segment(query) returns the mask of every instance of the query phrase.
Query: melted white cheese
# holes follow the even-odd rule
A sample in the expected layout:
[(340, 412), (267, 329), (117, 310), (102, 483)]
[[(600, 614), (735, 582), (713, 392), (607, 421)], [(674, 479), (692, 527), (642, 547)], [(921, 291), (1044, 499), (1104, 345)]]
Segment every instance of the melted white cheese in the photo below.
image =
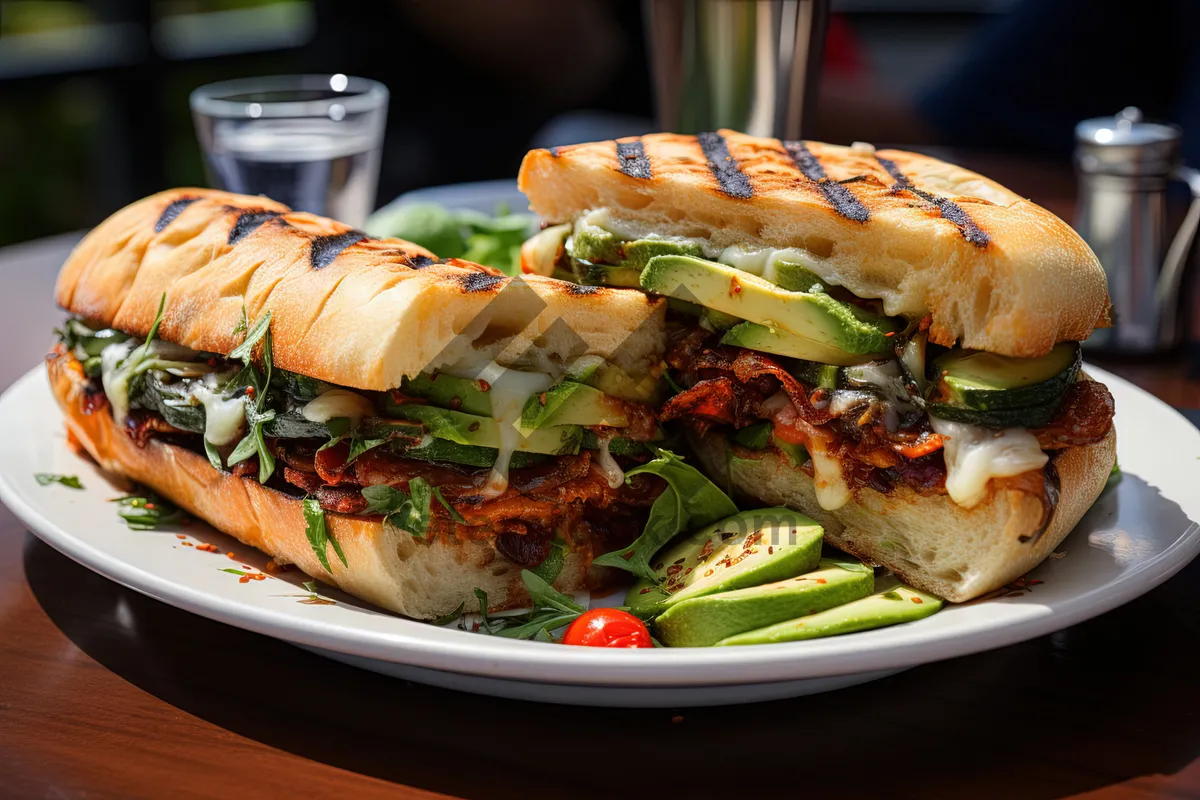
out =
[(519, 426), (522, 411), (528, 398), (547, 390), (554, 384), (551, 376), (546, 374), (526, 372), (501, 367), (493, 362), (479, 374), (479, 379), (489, 383), (493, 417), (497, 423), (500, 440), (497, 457), (483, 491), (484, 497), (495, 497), (507, 490), (509, 464), (513, 453), (524, 439)]
[(231, 444), (241, 437), (245, 420), (245, 397), (226, 398), (216, 390), (216, 376), (211, 374), (206, 376), (204, 381), (193, 384), (189, 394), (205, 408), (205, 440), (218, 447)]
[(348, 418), (353, 429), (363, 418), (374, 414), (374, 407), (368, 399), (357, 393), (342, 389), (330, 389), (308, 403), (301, 410), (301, 415), (307, 420), (318, 423), (326, 423), (332, 419), (340, 417)]
[(784, 262), (799, 265), (815, 273), (819, 267), (817, 259), (808, 251), (797, 248), (747, 248), (741, 245), (733, 245), (724, 249), (718, 258), (719, 262), (761, 277), (772, 283), (777, 283), (777, 263)]
[(610, 439), (606, 437), (598, 437), (597, 464), (603, 473), (610, 488), (615, 489), (620, 487), (624, 481), (624, 473), (609, 451)]
[(1041, 449), (1035, 436), (1025, 429), (1013, 428), (998, 430), (930, 417), (932, 430), (944, 437), (944, 455), (947, 469), (946, 488), (952, 500), (960, 506), (967, 508), (973, 507), (985, 498), (988, 483), (992, 478), (1013, 476), (1043, 468), (1049, 458)]
[(101, 352), (101, 381), (113, 413), (114, 421), (120, 424), (124, 422), (129, 410), (128, 383), (130, 377), (129, 369), (121, 369), (127, 361), (135, 346), (132, 340), (106, 346)]
[(828, 455), (825, 451), (824, 442), (812, 441), (808, 447), (813, 466), (815, 494), (819, 505), (824, 509), (830, 511), (839, 509), (851, 500), (851, 491), (843, 475), (840, 464), (836, 458)]

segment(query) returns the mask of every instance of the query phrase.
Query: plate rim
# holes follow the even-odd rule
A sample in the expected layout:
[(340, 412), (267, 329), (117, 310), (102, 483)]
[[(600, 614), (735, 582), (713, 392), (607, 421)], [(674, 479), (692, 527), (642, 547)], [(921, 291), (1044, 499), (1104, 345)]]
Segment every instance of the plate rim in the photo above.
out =
[[(1022, 616), (961, 632), (922, 630), (917, 623), (822, 640), (729, 648), (662, 648), (651, 651), (578, 648), (547, 648), (539, 644), (444, 630), (396, 616), (396, 631), (377, 631), (352, 627), (220, 597), (122, 561), (74, 535), (27, 503), (5, 469), (0, 467), (0, 500), (38, 537), (82, 565), (126, 587), (200, 616), (284, 640), (366, 658), (457, 673), (579, 686), (703, 686), (721, 682), (766, 683), (909, 667), (1010, 645), (1062, 629), (1105, 613), (1155, 588), (1188, 564), (1200, 551), (1200, 528), (1195, 519), (1167, 548), (1103, 585), (1101, 596), (1084, 600), (1097, 589), (1059, 601), (1056, 609), (1044, 604), (1023, 606)], [(1160, 399), (1106, 370), (1088, 366), (1089, 373), (1106, 384), (1136, 393), (1200, 436), (1193, 424)], [(43, 366), (26, 372), (0, 396), (0, 412), (19, 395), (37, 388), (50, 393)]]

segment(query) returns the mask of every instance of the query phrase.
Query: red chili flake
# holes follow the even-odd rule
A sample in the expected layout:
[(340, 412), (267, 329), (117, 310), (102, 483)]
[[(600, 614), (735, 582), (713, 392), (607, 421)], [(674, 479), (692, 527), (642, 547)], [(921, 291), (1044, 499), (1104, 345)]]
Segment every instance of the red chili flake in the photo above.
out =
[(456, 396), (451, 398), (448, 404), (450, 409), (456, 411), (461, 409), (463, 400), (459, 397)]
[(231, 551), (230, 551), (226, 553), (226, 556), (232, 560), (238, 560), (235, 553)]
[(545, 406), (547, 401), (547, 392), (543, 392), (538, 395), (539, 405)]
[(708, 577), (714, 574), (715, 569), (709, 569), (704, 573), (704, 577)]
[(468, 428), (469, 432), (473, 432), (477, 431), (480, 427), (481, 423), (477, 422), (473, 422)]
[(652, 587), (646, 587), (642, 589), (641, 589), (639, 593), (640, 594), (644, 594), (649, 593), (652, 589)]
[(742, 292), (742, 286), (736, 277), (730, 278), (729, 296), (736, 296)]
[(491, 386), (489, 382), (485, 380), (480, 379), (476, 381), (477, 388), (482, 392), (486, 392), (490, 391)]
[(250, 570), (254, 568), (248, 565), (242, 564), (243, 565), (240, 565), (243, 569)]
[(152, 502), (148, 502), (144, 504), (144, 508), (148, 510), (152, 510), (156, 508), (156, 505)]
[(912, 597), (911, 600), (914, 604), (923, 604), (923, 600), (921, 598), (917, 597)]
[(768, 555), (773, 554), (774, 550), (773, 546), (769, 546), (768, 549)]
[(267, 562), (265, 569), (266, 572), (270, 574), (276, 574), (290, 570), (293, 566), (289, 564), (281, 564), (272, 559)]
[(250, 579), (250, 575), (244, 575), (239, 578), (239, 583), (248, 583)]
[(181, 545), (191, 547), (194, 545), (192, 543), (187, 541), (183, 541)]
[(886, 333), (885, 332), (885, 337), (890, 338), (895, 336), (895, 332), (894, 331), (890, 331)]
[(181, 539), (186, 539), (186, 534), (175, 534), (176, 538)]
[(266, 576), (264, 573), (257, 573), (250, 576), (253, 580), (261, 581), (265, 580)]
[(218, 548), (214, 545), (209, 543), (203, 543), (199, 545), (196, 545), (196, 549), (202, 551), (206, 552), (215, 553), (219, 552)]
[(827, 579), (822, 578), (819, 578), (815, 579), (816, 583), (821, 584), (825, 584), (827, 583)]
[(678, 564), (674, 564), (667, 568), (666, 572), (668, 576), (673, 576), (679, 573), (682, 569)]
[(692, 567), (688, 567), (683, 573), (685, 576), (691, 572), (692, 572), (693, 568)]
[(252, 399), (255, 395), (255, 388), (252, 386), (246, 386), (245, 393), (247, 397)]
[(926, 331), (931, 327), (932, 323), (932, 315), (926, 315), (920, 322), (918, 328), (919, 331)]

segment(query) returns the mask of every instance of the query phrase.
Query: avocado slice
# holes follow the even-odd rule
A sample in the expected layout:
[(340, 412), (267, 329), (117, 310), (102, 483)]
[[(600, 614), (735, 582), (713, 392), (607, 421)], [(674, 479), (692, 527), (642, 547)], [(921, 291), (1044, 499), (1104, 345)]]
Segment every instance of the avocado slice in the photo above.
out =
[(813, 272), (800, 264), (782, 260), (770, 262), (762, 275), (765, 279), (789, 291), (802, 292), (826, 292), (828, 288), (824, 282)]
[(867, 354), (859, 355), (775, 328), (751, 322), (744, 322), (729, 329), (721, 339), (721, 344), (736, 346), (782, 356), (834, 365), (852, 365), (871, 360), (876, 356)]
[(787, 442), (773, 435), (771, 443), (783, 454), (792, 468), (798, 468), (805, 463), (810, 460), (809, 454), (804, 446)]
[(685, 600), (670, 607), (655, 620), (655, 629), (660, 639), (669, 646), (710, 646), (725, 638), (819, 612), (867, 597), (874, 589), (874, 574), (871, 568), (857, 562), (844, 562), (822, 559), (817, 570), (777, 582)]
[(520, 424), (523, 434), (553, 425), (565, 425), (621, 427), (628, 426), (629, 420), (622, 403), (587, 385), (572, 381), (565, 381), (546, 392), (530, 397), (523, 409)]
[(828, 294), (787, 291), (757, 276), (722, 264), (688, 256), (660, 256), (650, 260), (641, 274), (640, 286), (648, 291), (698, 302), (704, 306), (826, 345), (853, 354), (877, 353), (887, 350), (890, 343), (886, 334), (896, 330), (896, 324), (888, 319), (835, 299)]
[(933, 361), (937, 377), (930, 400), (979, 411), (989, 411), (1056, 406), (1072, 383), (1076, 380), (1082, 364), (1081, 347), (1075, 342), (1064, 342), (1057, 345), (1046, 355), (1033, 358), (1016, 358), (979, 351), (950, 350)]
[(938, 597), (901, 585), (895, 588), (817, 613), (721, 639), (715, 646), (777, 643), (825, 637), (873, 629), (916, 620), (929, 616), (940, 610), (944, 602)]
[(581, 220), (576, 225), (572, 234), (565, 242), (566, 253), (573, 258), (586, 262), (603, 262), (609, 264), (616, 264), (620, 262), (620, 241), (616, 235), (595, 225), (587, 224)]
[[(438, 372), (432, 374), (422, 373), (412, 378), (405, 378), (400, 391), (410, 395), (423, 398), (438, 406), (449, 409), (482, 416), (492, 416), (490, 388), (486, 382), (464, 378)], [(385, 400), (389, 413), (397, 405), (388, 396)]]
[(690, 256), (698, 258), (704, 256), (700, 243), (688, 241), (680, 241), (668, 239), (647, 238), (624, 242), (620, 246), (626, 266), (634, 268), (640, 272), (652, 258), (664, 255), (679, 255)]
[[(405, 419), (421, 422), (431, 436), (464, 445), (492, 448), (499, 448), (501, 441), (500, 424), (495, 419), (463, 413), (428, 405), (405, 404), (397, 407), (395, 413)], [(572, 425), (547, 426), (534, 431), (517, 443), (515, 451), (557, 455), (577, 453), (582, 436), (582, 428)]]
[(715, 310), (710, 308), (702, 307), (700, 314), (700, 324), (707, 329), (716, 332), (724, 332), (744, 322), (741, 318)]
[(657, 553), (652, 562), (658, 578), (657, 584), (641, 578), (629, 591), (625, 602), (634, 614), (647, 614), (689, 598), (781, 580), (813, 569), (819, 562), (823, 529), (812, 519), (787, 508), (767, 508), (741, 512), (684, 537), (682, 541)]

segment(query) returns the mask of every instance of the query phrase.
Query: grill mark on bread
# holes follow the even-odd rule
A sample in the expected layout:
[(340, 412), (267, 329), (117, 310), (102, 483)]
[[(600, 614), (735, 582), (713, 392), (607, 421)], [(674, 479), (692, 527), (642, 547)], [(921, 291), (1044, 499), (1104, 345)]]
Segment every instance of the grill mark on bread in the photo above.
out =
[(466, 293), (473, 293), (491, 291), (495, 289), (507, 279), (503, 276), (492, 274), (488, 272), (479, 271), (453, 277)]
[(851, 220), (864, 223), (869, 220), (869, 211), (841, 182), (831, 181), (819, 159), (800, 141), (780, 142), (797, 167), (804, 176), (817, 185), (826, 200), (838, 214)]
[(645, 152), (644, 144), (638, 139), (630, 142), (616, 142), (616, 153), (619, 170), (627, 176), (638, 179), (650, 179), (652, 175), (650, 162)]
[(406, 264), (411, 268), (417, 270), (423, 269), (435, 265), (439, 263), (439, 261), (428, 256), (422, 255), (410, 256), (405, 253), (402, 257)]
[(267, 221), (280, 217), (281, 212), (258, 209), (245, 210), (237, 209), (231, 209), (241, 211), (228, 235), (227, 244), (231, 246), (235, 245)]
[(154, 225), (154, 233), (160, 233), (181, 214), (184, 209), (194, 202), (200, 199), (199, 197), (182, 197), (168, 204)]
[(749, 179), (729, 152), (728, 145), (724, 137), (715, 132), (698, 133), (695, 137), (706, 159), (708, 167), (716, 179), (722, 191), (728, 196), (743, 199), (750, 199), (753, 193)]
[(340, 234), (313, 237), (310, 244), (310, 264), (313, 269), (321, 269), (328, 266), (345, 250), (358, 242), (368, 238), (365, 233), (356, 229), (352, 229)]
[(991, 242), (988, 234), (978, 227), (966, 212), (958, 205), (948, 198), (937, 196), (915, 187), (894, 161), (875, 155), (876, 159), (880, 164), (895, 181), (889, 192), (894, 193), (906, 191), (931, 204), (938, 210), (942, 217), (955, 225), (966, 240), (977, 247), (985, 247)]

